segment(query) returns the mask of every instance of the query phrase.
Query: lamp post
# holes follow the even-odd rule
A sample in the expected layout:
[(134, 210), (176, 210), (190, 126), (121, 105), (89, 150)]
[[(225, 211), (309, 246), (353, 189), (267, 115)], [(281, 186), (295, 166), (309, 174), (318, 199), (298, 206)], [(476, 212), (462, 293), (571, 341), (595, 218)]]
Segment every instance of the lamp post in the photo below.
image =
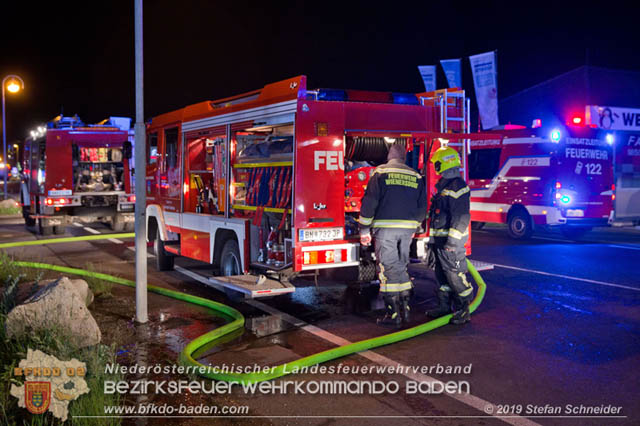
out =
[(5, 102), (5, 89), (12, 93), (17, 93), (19, 90), (24, 89), (24, 82), (18, 75), (6, 75), (2, 81), (2, 119), (3, 141), (3, 159), (5, 163), (5, 171), (3, 179), (4, 185), (4, 199), (7, 199), (7, 179), (8, 171), (6, 170), (7, 158), (6, 133), (6, 125)]

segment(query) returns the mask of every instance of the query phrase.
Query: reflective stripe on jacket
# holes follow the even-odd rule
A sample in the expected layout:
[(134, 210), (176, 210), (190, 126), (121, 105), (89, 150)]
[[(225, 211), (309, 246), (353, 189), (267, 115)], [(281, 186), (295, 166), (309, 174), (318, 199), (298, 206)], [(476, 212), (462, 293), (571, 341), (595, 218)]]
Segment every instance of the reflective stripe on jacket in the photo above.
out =
[(417, 229), (424, 220), (426, 216), (427, 199), (424, 178), (417, 172), (399, 160), (390, 160), (389, 162), (376, 168), (369, 181), (362, 199), (359, 221), (361, 228), (375, 227), (380, 228), (392, 228)]

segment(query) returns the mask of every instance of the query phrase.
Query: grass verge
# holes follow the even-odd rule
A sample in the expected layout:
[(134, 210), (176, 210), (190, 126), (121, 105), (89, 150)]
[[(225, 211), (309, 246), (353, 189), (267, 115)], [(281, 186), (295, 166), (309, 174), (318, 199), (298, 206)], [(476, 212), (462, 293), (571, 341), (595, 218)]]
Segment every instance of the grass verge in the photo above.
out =
[(22, 213), (22, 209), (19, 207), (0, 207), (0, 216), (5, 215), (18, 215)]
[[(105, 372), (105, 364), (116, 363), (114, 346), (98, 345), (86, 348), (78, 348), (71, 345), (63, 330), (54, 329), (32, 333), (18, 338), (8, 338), (5, 326), (8, 311), (15, 305), (16, 288), (19, 283), (34, 282), (34, 269), (17, 267), (6, 254), (0, 253), (0, 276), (2, 285), (0, 299), (0, 424), (10, 426), (19, 426), (30, 425), (35, 426), (56, 425), (63, 424), (48, 412), (41, 415), (33, 415), (25, 409), (18, 406), (17, 399), (10, 395), (11, 383), (21, 386), (22, 380), (13, 376), (13, 370), (18, 364), (20, 360), (26, 358), (28, 349), (37, 349), (64, 361), (74, 358), (86, 363), (87, 373), (85, 380), (89, 386), (90, 392), (69, 403), (69, 415), (66, 423), (76, 425), (116, 426), (121, 424), (121, 420), (116, 418), (73, 419), (79, 415), (104, 415), (104, 407), (121, 404), (120, 397), (116, 394), (103, 394), (104, 382), (108, 380), (120, 381), (124, 378), (118, 374), (109, 374)], [(38, 288), (34, 284), (33, 291)]]

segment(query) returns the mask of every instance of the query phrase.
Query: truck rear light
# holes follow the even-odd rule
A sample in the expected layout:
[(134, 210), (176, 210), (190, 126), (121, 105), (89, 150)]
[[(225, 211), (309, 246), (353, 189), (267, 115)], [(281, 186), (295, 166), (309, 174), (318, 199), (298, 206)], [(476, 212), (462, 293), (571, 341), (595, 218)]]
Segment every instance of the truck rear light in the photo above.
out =
[(573, 124), (578, 125), (582, 123), (582, 117), (578, 116), (574, 116), (572, 119)]
[(555, 188), (557, 189), (561, 189), (562, 187), (562, 186), (561, 182), (556, 182), (555, 184)]
[(136, 196), (134, 195), (129, 195), (128, 198), (128, 202), (135, 202), (136, 200)]
[(45, 203), (46, 205), (51, 206), (59, 206), (64, 205), (71, 204), (73, 200), (72, 199), (62, 198), (46, 198)]
[(348, 261), (348, 253), (347, 249), (328, 249), (330, 250), (306, 251), (303, 254), (303, 264), (306, 265), (326, 264), (335, 263), (340, 263)]

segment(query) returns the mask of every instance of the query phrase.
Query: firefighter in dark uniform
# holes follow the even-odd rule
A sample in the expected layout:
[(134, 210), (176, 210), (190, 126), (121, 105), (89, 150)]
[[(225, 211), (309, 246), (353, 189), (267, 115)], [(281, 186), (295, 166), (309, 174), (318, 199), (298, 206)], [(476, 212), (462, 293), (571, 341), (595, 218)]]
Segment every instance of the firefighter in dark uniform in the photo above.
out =
[(431, 158), (436, 173), (442, 176), (436, 184), (436, 193), (432, 198), (429, 213), (429, 234), (433, 237), (430, 246), (430, 253), (435, 255), (434, 264), (435, 274), (439, 285), (438, 294), (438, 308), (426, 312), (429, 317), (438, 317), (451, 313), (453, 304), (453, 315), (450, 323), (457, 324), (463, 324), (470, 321), (469, 304), (473, 296), (473, 288), (464, 275), (467, 271), (465, 244), (468, 239), (468, 229), (470, 221), (470, 190), (460, 173), (460, 157), (455, 149), (448, 147), (440, 147)]
[(386, 308), (385, 316), (377, 321), (381, 324), (399, 326), (409, 321), (409, 302), (412, 286), (407, 270), (410, 246), (413, 235), (421, 225), (426, 216), (426, 192), (424, 178), (417, 172), (405, 164), (405, 148), (399, 144), (395, 144), (390, 147), (387, 158), (387, 163), (377, 167), (371, 177), (362, 200), (359, 220), (361, 231), (361, 245), (370, 246), (373, 235), (376, 259), (378, 264), (378, 273), (380, 280), (380, 288)]

